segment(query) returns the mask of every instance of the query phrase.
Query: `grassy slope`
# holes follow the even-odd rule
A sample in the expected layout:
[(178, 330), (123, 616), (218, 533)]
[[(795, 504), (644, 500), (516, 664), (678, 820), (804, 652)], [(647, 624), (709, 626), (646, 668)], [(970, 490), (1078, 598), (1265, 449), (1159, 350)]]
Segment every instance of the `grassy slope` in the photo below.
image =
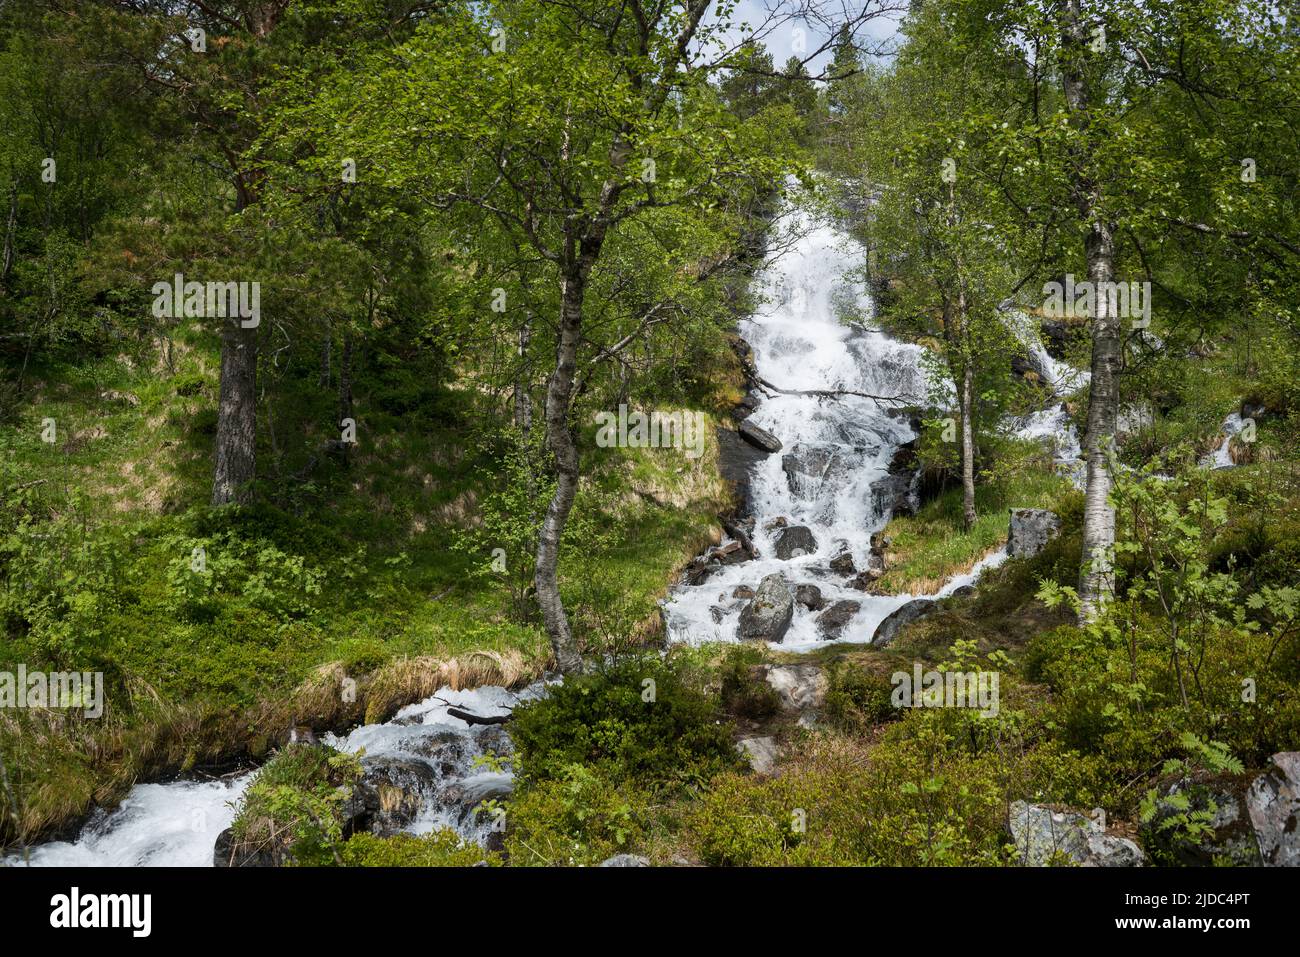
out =
[[(4, 486), (31, 483), (37, 517), (84, 527), (86, 540), (107, 542), (121, 578), (96, 620), (98, 634), (73, 634), (62, 644), (38, 641), (12, 621), (0, 650), (0, 667), (103, 669), (107, 672), (109, 715), (98, 723), (67, 720), (59, 713), (9, 712), (0, 716), (0, 748), (9, 780), (4, 834), (29, 841), (72, 824), (95, 802), (112, 802), (136, 778), (267, 751), (299, 723), (328, 727), (381, 718), (405, 701), (430, 693), (439, 682), (521, 681), (546, 666), (550, 650), (538, 625), (514, 620), (503, 585), (473, 573), (481, 558), (453, 547), (474, 522), (482, 477), (457, 416), (444, 410), (456, 397), (427, 397), (416, 411), (385, 409), (384, 397), (357, 396), (358, 420), (366, 424), (350, 469), (325, 460), (302, 483), (277, 479), (272, 449), (259, 447), (259, 470), (268, 478), (261, 497), (275, 502), (226, 521), (207, 511), (215, 411), (217, 358), (211, 342), (197, 337), (177, 343), (172, 369), (160, 358), (143, 368), (123, 357), (32, 370), (33, 396), (0, 431)], [(587, 488), (600, 503), (605, 542), (593, 552), (570, 552), (563, 564), (566, 591), (581, 629), (592, 641), (619, 630), (646, 639), (658, 625), (657, 606), (676, 568), (719, 533), (713, 522), (728, 493), (716, 475), (716, 444), (709, 429), (704, 457), (692, 462), (676, 450), (602, 450), (590, 456)], [(228, 595), (219, 587), (194, 609), (179, 601), (173, 580), (195, 541), (206, 542), (210, 564), (241, 547), (249, 578)], [(271, 427), (281, 436), (307, 435), (331, 414), (332, 397), (289, 382), (274, 405), (275, 420), (258, 419), (264, 447)], [(247, 583), (264, 573), (273, 589), (289, 590), (294, 608), (259, 601)], [(315, 591), (273, 577), (296, 562), (317, 574)], [(358, 679), (358, 702), (341, 702), (336, 679)], [(289, 451), (279, 467), (284, 476), (306, 463)], [(57, 442), (41, 442), (41, 423), (56, 421)], [(622, 487), (621, 496), (599, 495), (601, 487)], [(80, 532), (60, 544), (77, 552)]]

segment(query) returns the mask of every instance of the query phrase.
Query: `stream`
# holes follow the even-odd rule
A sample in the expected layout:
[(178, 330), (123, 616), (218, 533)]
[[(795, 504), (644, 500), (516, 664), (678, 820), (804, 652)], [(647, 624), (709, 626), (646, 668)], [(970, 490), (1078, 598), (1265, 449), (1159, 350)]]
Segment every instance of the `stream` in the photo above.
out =
[[(899, 502), (914, 498), (913, 476), (889, 472), (898, 450), (917, 436), (902, 405), (923, 406), (930, 391), (921, 347), (898, 342), (866, 326), (872, 315), (871, 298), (858, 278), (865, 251), (843, 232), (794, 206), (780, 218), (783, 234), (759, 279), (763, 306), (740, 326), (761, 377), (785, 390), (843, 390), (901, 397), (893, 404), (855, 396), (829, 398), (773, 392), (760, 399), (750, 421), (780, 438), (784, 449), (755, 463), (750, 484), (751, 537), (760, 556), (739, 564), (719, 566), (702, 584), (678, 586), (662, 606), (669, 642), (735, 641), (746, 598), (734, 596), (737, 589), (754, 588), (767, 576), (779, 575), (791, 584), (815, 584), (827, 609), (839, 603), (843, 621), (836, 635), (826, 636), (817, 612), (796, 603), (790, 623), (776, 644), (784, 650), (806, 649), (832, 640), (868, 643), (880, 622), (914, 595), (874, 595), (852, 585), (844, 563), (851, 560), (854, 571), (872, 566), (872, 534), (882, 530)], [(512, 779), (475, 761), (485, 754), (508, 755), (511, 743), (502, 726), (471, 726), (446, 712), (454, 705), (483, 716), (503, 714), (520, 701), (546, 694), (544, 681), (517, 693), (496, 686), (460, 691), (445, 688), (399, 712), (392, 720), (321, 740), (343, 751), (364, 752), (363, 765), (419, 796), (419, 810), (400, 823), (400, 830), (417, 834), (449, 826), (469, 840), (483, 842), (492, 823), (471, 810), (481, 799), (508, 795)], [(219, 780), (137, 784), (116, 809), (95, 811), (74, 840), (48, 842), (2, 861), (9, 866), (212, 866), (216, 839), (234, 818), (234, 807), (256, 772), (248, 771)], [(1063, 466), (1077, 460), (1078, 444), (1059, 404), (1009, 427), (1020, 435), (1053, 441)], [(987, 555), (968, 573), (945, 582), (938, 596), (951, 593), (1006, 557), (1004, 548)], [(795, 525), (811, 535), (787, 558), (778, 558), (778, 542)]]

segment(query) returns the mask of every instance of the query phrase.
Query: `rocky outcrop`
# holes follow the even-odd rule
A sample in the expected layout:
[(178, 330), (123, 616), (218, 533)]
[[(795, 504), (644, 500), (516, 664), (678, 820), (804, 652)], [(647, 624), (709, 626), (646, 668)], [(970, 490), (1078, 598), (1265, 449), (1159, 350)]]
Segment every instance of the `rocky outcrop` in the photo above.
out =
[(1062, 523), (1059, 517), (1049, 510), (1032, 508), (1010, 509), (1009, 532), (1007, 550), (1010, 558), (1028, 558), (1038, 554), (1059, 532)]
[(1262, 862), (1265, 866), (1300, 866), (1300, 751), (1275, 753), (1271, 759), (1272, 768), (1255, 778), (1246, 793), (1245, 800), (1248, 817), (1255, 832), (1257, 844)]
[(816, 620), (816, 624), (822, 637), (829, 639), (839, 638), (848, 624), (861, 609), (861, 603), (853, 600), (842, 600), (836, 602), (820, 614)]
[(611, 857), (601, 862), (598, 867), (650, 867), (650, 860), (644, 856), (628, 854), (620, 854)]
[(773, 574), (765, 577), (760, 584), (753, 599), (742, 610), (739, 621), (739, 634), (742, 639), (778, 642), (783, 638), (792, 620), (794, 600), (793, 590), (781, 575)]
[(754, 424), (748, 418), (738, 423), (737, 432), (742, 438), (753, 446), (767, 453), (771, 454), (781, 451), (783, 446), (780, 440), (770, 432)]
[(810, 529), (805, 526), (789, 526), (779, 531), (775, 537), (774, 548), (776, 557), (783, 560), (787, 560), (816, 552), (818, 547), (816, 539)]
[(933, 599), (917, 598), (901, 606), (884, 619), (877, 628), (873, 636), (871, 644), (876, 647), (887, 647), (892, 644), (902, 629), (939, 609), (938, 603)]
[(1011, 804), (1008, 821), (1008, 828), (1022, 865), (1038, 867), (1059, 863), (1072, 863), (1083, 866), (1106, 867), (1124, 867), (1141, 866), (1147, 863), (1146, 855), (1132, 840), (1107, 833), (1097, 821), (1077, 812), (1016, 801)]

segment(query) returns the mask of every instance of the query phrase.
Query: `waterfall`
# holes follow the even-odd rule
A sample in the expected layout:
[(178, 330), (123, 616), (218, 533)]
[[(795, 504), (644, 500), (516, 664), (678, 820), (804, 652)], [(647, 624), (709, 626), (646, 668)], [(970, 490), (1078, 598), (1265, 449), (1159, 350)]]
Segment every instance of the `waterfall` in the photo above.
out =
[[(859, 605), (834, 640), (867, 642), (882, 619), (911, 597), (872, 595), (849, 584), (850, 576), (830, 568), (831, 561), (848, 554), (856, 571), (867, 567), (871, 559), (870, 536), (886, 525), (900, 490), (887, 471), (897, 450), (917, 436), (898, 405), (855, 396), (829, 398), (772, 392), (762, 398), (749, 420), (780, 438), (784, 448), (755, 465), (750, 487), (757, 559), (715, 569), (702, 584), (680, 586), (662, 608), (670, 642), (737, 641), (739, 616), (748, 602), (743, 589), (756, 587), (769, 575), (781, 575), (791, 588), (804, 584), (817, 586), (827, 607), (841, 601)], [(872, 315), (871, 301), (861, 279), (864, 249), (834, 226), (795, 206), (783, 215), (775, 250), (758, 278), (761, 308), (738, 329), (753, 351), (756, 371), (768, 383), (788, 391), (835, 390), (899, 397), (906, 405), (923, 405), (930, 390), (920, 347), (895, 341), (855, 321)], [(779, 646), (786, 649), (804, 648), (824, 642), (815, 611), (797, 604)], [(785, 560), (777, 557), (777, 544), (792, 526), (811, 532), (810, 548)]]

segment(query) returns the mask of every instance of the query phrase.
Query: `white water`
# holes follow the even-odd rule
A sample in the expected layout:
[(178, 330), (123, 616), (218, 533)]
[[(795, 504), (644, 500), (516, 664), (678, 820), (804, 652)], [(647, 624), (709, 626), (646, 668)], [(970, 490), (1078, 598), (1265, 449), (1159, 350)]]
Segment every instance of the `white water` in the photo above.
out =
[[(322, 741), (346, 752), (364, 752), (363, 764), (390, 759), (423, 763), (432, 770), (433, 785), (420, 789), (423, 809), (404, 831), (418, 835), (442, 827), (452, 828), (469, 840), (482, 841), (493, 823), (489, 817), (464, 812), (480, 798), (510, 784), (511, 772), (499, 773), (475, 765), (475, 759), (489, 753), (508, 758), (512, 746), (501, 726), (472, 726), (446, 713), (453, 705), (482, 716), (500, 715), (519, 702), (545, 694), (545, 684), (540, 681), (517, 693), (493, 685), (463, 692), (444, 687), (429, 698), (401, 710), (390, 723), (361, 726), (345, 736), (326, 735)], [(212, 866), (216, 837), (234, 821), (235, 805), (256, 772), (249, 772), (232, 779), (214, 782), (180, 782), (136, 785), (117, 809), (96, 813), (72, 842), (49, 842), (3, 860), (6, 866)]]
[[(916, 436), (904, 417), (889, 412), (893, 405), (859, 397), (829, 399), (774, 393), (762, 399), (750, 421), (778, 436), (784, 449), (756, 464), (751, 483), (752, 511), (756, 521), (752, 538), (760, 558), (716, 570), (702, 585), (679, 587), (663, 608), (670, 642), (737, 641), (738, 620), (747, 599), (731, 597), (739, 584), (754, 588), (769, 574), (780, 573), (790, 585), (816, 584), (828, 606), (841, 599), (862, 604), (837, 641), (869, 642), (879, 622), (913, 596), (874, 596), (853, 588), (827, 564), (846, 550), (859, 570), (867, 567), (870, 535), (884, 527), (889, 517), (889, 502), (871, 486), (884, 477), (896, 449)], [(863, 248), (834, 228), (797, 209), (790, 212), (778, 255), (767, 264), (759, 281), (765, 304), (739, 331), (752, 348), (760, 377), (786, 390), (841, 390), (902, 397), (905, 404), (922, 405), (929, 391), (920, 347), (901, 343), (843, 320), (872, 313), (870, 299), (856, 277), (864, 260)], [(778, 516), (811, 530), (817, 544), (816, 552), (781, 561), (774, 546), (781, 530), (766, 528)], [(793, 619), (779, 647), (797, 649), (825, 643), (815, 621), (818, 614), (796, 604)], [(806, 464), (792, 476), (785, 469), (797, 460)]]
[(1221, 428), (1223, 435), (1223, 441), (1214, 452), (1204, 457), (1201, 463), (1203, 467), (1214, 469), (1231, 468), (1235, 466), (1231, 453), (1231, 439), (1243, 430), (1245, 424), (1239, 412), (1233, 412), (1226, 417)]

